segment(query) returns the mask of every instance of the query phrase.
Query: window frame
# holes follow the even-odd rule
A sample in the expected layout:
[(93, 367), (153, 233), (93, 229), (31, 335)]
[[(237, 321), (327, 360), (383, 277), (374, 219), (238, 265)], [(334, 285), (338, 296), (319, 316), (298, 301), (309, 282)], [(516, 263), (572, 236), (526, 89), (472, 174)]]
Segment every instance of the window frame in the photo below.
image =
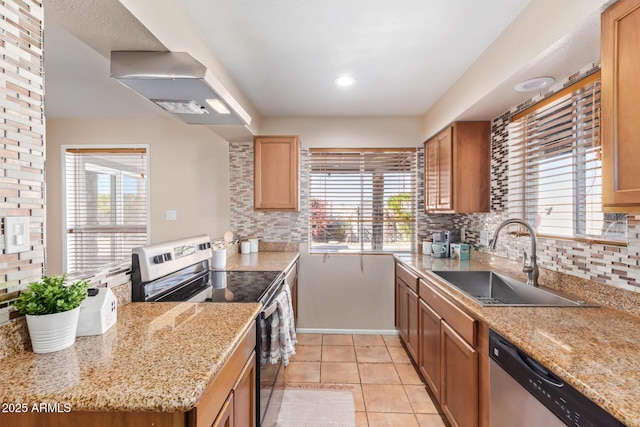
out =
[[(90, 150), (93, 149), (114, 150), (129, 149), (133, 150), (138, 149), (145, 149), (146, 175), (146, 225), (147, 229), (146, 244), (150, 244), (151, 238), (151, 181), (150, 158), (150, 144), (72, 144), (61, 146), (61, 158), (60, 162), (61, 168), (61, 175), (62, 225), (61, 229), (62, 251), (62, 266), (63, 272), (74, 274), (83, 273), (82, 271), (74, 272), (68, 272), (68, 246), (67, 231), (68, 227), (67, 214), (67, 185), (66, 156), (67, 150), (80, 149), (78, 150), (86, 149)], [(127, 261), (126, 259), (113, 263), (109, 263), (104, 265), (119, 264)]]
[[(510, 124), (525, 118), (531, 114), (535, 114), (549, 105), (583, 88), (593, 84), (600, 84), (600, 74), (599, 70), (574, 83), (525, 109), (513, 115), (510, 119)], [(577, 218), (585, 206), (576, 206), (572, 214), (572, 236), (539, 232), (537, 236), (551, 239), (583, 242), (625, 247), (628, 243), (628, 227), (625, 220), (626, 233), (623, 239), (607, 239), (578, 233), (580, 222)], [(522, 182), (513, 182), (510, 172), (507, 177), (509, 188), (515, 187), (519, 191), (523, 192), (520, 199), (507, 202), (507, 213), (509, 217), (514, 216), (514, 205), (518, 204), (520, 210), (518, 216), (527, 219), (533, 214), (527, 210), (527, 204), (533, 200), (537, 203), (539, 198), (527, 199), (526, 181), (524, 181), (524, 176), (531, 171), (531, 166), (525, 166), (518, 172), (523, 178)], [(571, 162), (570, 167), (575, 170), (584, 169), (589, 162), (585, 160), (580, 162)], [(576, 177), (573, 181), (572, 189), (584, 187), (584, 183), (580, 181)], [(509, 138), (509, 165), (513, 159), (511, 155), (512, 145), (511, 138)], [(575, 140), (580, 138), (578, 130), (572, 129), (572, 136)], [(517, 235), (529, 235), (523, 228), (518, 227)], [(525, 164), (527, 163), (527, 156), (521, 153), (518, 158)], [(526, 151), (526, 142), (522, 142), (517, 149)], [(578, 151), (584, 147), (573, 142), (574, 150)], [(586, 194), (578, 193), (572, 195), (573, 198), (586, 197)], [(554, 160), (551, 155), (543, 159), (550, 163)], [(596, 113), (600, 121), (600, 107)], [(601, 136), (598, 124), (598, 142)], [(599, 210), (603, 215), (603, 222), (605, 213)], [(602, 146), (599, 141), (598, 146)], [(600, 173), (600, 181), (602, 177)]]
[[(395, 147), (391, 148), (311, 148), (309, 151), (309, 216), (307, 221), (309, 242), (308, 249), (310, 254), (362, 255), (374, 255), (415, 251), (417, 244), (418, 220), (418, 168), (417, 149), (414, 147)], [(315, 249), (314, 246), (312, 232), (312, 214), (311, 210), (314, 193), (312, 189), (313, 179), (313, 156), (326, 153), (344, 154), (345, 155), (351, 154), (376, 153), (410, 153), (413, 157), (411, 161), (411, 169), (412, 182), (414, 187), (411, 195), (412, 209), (410, 238), (407, 249), (384, 249), (384, 236), (382, 250), (361, 250), (365, 242), (360, 242), (360, 249), (344, 249), (333, 250), (326, 248), (326, 246)], [(361, 173), (354, 170), (354, 173)]]

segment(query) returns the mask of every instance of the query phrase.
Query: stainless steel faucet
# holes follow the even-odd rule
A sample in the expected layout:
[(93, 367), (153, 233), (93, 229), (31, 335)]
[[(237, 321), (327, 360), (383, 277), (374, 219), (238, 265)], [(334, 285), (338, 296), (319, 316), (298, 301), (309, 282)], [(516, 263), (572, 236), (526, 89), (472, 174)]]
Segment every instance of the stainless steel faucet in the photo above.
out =
[(527, 284), (538, 288), (538, 280), (539, 272), (537, 264), (536, 247), (536, 235), (535, 231), (529, 223), (520, 219), (508, 219), (499, 224), (494, 233), (494, 236), (490, 244), (490, 249), (495, 249), (499, 233), (505, 226), (513, 224), (518, 224), (527, 228), (530, 234), (531, 241), (529, 263), (527, 263), (528, 256), (526, 250), (523, 253), (523, 258), (522, 271), (527, 274)]

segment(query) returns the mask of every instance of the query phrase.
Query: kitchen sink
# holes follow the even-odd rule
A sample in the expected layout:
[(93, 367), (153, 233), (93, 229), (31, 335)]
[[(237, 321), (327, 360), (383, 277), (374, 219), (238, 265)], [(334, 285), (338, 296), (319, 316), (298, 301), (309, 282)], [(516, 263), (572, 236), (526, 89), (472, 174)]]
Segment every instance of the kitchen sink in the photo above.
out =
[(440, 277), (484, 306), (527, 306), (550, 307), (596, 307), (598, 306), (545, 288), (531, 286), (492, 271), (433, 271), (434, 274)]

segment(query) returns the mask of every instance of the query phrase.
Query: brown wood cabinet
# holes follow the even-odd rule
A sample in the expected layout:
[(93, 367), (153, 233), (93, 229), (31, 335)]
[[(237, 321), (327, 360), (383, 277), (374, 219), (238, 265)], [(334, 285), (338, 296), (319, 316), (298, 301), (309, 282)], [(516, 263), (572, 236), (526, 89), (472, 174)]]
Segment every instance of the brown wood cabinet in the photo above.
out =
[(295, 136), (259, 136), (254, 138), (254, 209), (259, 210), (282, 211), (299, 211), (299, 138)]
[(213, 424), (212, 423), (212, 427), (234, 427), (234, 397), (232, 392), (228, 397)]
[(417, 287), (418, 277), (397, 263), (396, 268), (396, 285), (397, 325), (401, 339), (403, 340), (410, 355), (416, 360), (418, 359), (419, 333), (418, 316), (418, 300)]
[[(425, 279), (419, 279), (419, 291), (421, 308), (420, 336), (422, 353), (420, 357), (419, 367), (452, 426), (469, 427), (477, 427), (479, 420), (479, 406), (478, 393), (479, 387), (477, 338), (478, 322), (454, 304)], [(433, 379), (439, 376), (439, 382)]]
[(440, 402), (445, 415), (453, 427), (478, 427), (478, 351), (463, 339), (446, 321), (441, 321), (441, 342), (442, 374)]
[(490, 193), (490, 122), (455, 122), (424, 143), (425, 213), (460, 213), (489, 212)]
[(419, 303), (419, 354), (418, 367), (429, 387), (438, 401), (440, 401), (441, 367), (441, 316), (439, 315), (421, 299)]
[(602, 14), (601, 21), (601, 106), (602, 110), (601, 123), (602, 159), (602, 203), (604, 212), (640, 212), (640, 170), (637, 166), (640, 162), (640, 105), (637, 100), (640, 96), (640, 48), (640, 0), (619, 0)]
[[(430, 278), (417, 276), (400, 262), (397, 262), (395, 283), (396, 301), (396, 325), (400, 335), (426, 383), (440, 404), (445, 415), (452, 426), (459, 427), (489, 427), (488, 406), (488, 328), (472, 317), (441, 290)], [(411, 328), (412, 317), (410, 313), (414, 303), (417, 308), (417, 337), (412, 339)], [(417, 292), (412, 291), (417, 279)]]

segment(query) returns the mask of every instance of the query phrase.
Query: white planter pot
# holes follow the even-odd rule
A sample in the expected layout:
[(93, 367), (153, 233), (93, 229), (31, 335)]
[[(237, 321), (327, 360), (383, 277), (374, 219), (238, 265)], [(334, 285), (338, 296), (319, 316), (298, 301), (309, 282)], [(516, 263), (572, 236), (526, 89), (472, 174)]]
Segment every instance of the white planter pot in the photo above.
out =
[(80, 307), (64, 312), (45, 315), (26, 315), (29, 333), (34, 353), (49, 353), (64, 349), (73, 345), (75, 341), (76, 333), (78, 322)]

